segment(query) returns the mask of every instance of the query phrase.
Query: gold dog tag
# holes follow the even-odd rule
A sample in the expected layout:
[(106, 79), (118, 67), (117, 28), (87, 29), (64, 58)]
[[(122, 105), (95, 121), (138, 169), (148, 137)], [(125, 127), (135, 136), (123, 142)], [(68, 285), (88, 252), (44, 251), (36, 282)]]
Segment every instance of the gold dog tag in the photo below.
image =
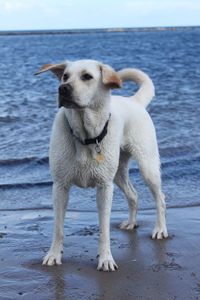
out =
[(99, 142), (97, 141), (99, 140), (96, 140), (96, 144), (95, 149), (97, 153), (96, 158), (96, 159), (99, 163), (104, 161), (105, 160), (105, 156), (102, 154), (101, 150), (101, 146)]
[(99, 163), (104, 161), (105, 160), (105, 156), (101, 153), (98, 153), (96, 157), (96, 159)]

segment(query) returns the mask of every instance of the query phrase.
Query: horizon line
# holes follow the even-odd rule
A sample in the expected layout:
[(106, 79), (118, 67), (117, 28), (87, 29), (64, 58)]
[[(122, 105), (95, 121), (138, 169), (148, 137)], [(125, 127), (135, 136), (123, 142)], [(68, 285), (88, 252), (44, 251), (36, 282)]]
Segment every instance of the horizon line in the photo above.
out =
[(178, 25), (176, 26), (159, 26), (129, 27), (112, 27), (92, 28), (83, 28), (53, 29), (16, 29), (4, 30), (0, 30), (0, 35), (5, 35), (36, 34), (40, 33), (47, 34), (52, 34), (52, 33), (56, 34), (60, 34), (67, 33), (65, 34), (72, 33), (79, 33), (100, 32), (113, 32), (142, 31), (157, 31), (185, 29), (191, 29), (200, 28), (200, 25)]

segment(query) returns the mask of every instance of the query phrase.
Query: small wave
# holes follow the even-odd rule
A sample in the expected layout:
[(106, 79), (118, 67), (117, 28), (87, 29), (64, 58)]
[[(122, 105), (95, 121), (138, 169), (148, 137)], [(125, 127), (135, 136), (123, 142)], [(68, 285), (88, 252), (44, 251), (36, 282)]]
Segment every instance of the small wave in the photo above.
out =
[(50, 186), (52, 185), (52, 181), (45, 181), (41, 182), (34, 182), (30, 183), (30, 182), (25, 183), (27, 182), (21, 183), (10, 183), (0, 184), (0, 189), (11, 189), (22, 188), (24, 189), (32, 187), (46, 186)]
[(23, 158), (13, 158), (2, 160), (0, 160), (0, 166), (11, 165), (18, 165), (23, 164), (30, 163), (34, 162), (40, 164), (44, 164), (48, 163), (49, 159), (49, 157), (44, 157), (40, 158), (36, 157), (27, 157)]
[(200, 163), (200, 156), (198, 155), (196, 155), (192, 157), (173, 158), (173, 159), (169, 161), (170, 160), (163, 162), (162, 163), (162, 168), (175, 167), (179, 165), (183, 166), (181, 167), (185, 167), (189, 166), (192, 167), (193, 164), (194, 166), (199, 163)]
[[(49, 157), (44, 157), (40, 158), (38, 157), (26, 157), (17, 159), (17, 158), (5, 160), (0, 160), (0, 165), (3, 169), (2, 174), (2, 178), (4, 178), (0, 184), (0, 189), (15, 189), (19, 188), (26, 189), (34, 187), (51, 186), (52, 184), (48, 171), (48, 165)], [(178, 179), (183, 177), (186, 178), (191, 178), (191, 176), (196, 179), (196, 180), (200, 178), (200, 174), (199, 170), (200, 166), (200, 155), (195, 155), (188, 157), (184, 157), (174, 158), (176, 157), (169, 158), (163, 161), (161, 166), (162, 176), (163, 179)], [(139, 169), (136, 164), (132, 164), (129, 171), (131, 178), (135, 176), (138, 178), (139, 174)], [(3, 177), (4, 167), (6, 168), (6, 172), (13, 167), (10, 173), (8, 172), (8, 178)], [(18, 174), (19, 170), (25, 165), (27, 171), (26, 173), (23, 168), (19, 177)], [(13, 176), (9, 178), (9, 173)]]
[(0, 122), (7, 123), (13, 122), (14, 121), (18, 121), (20, 118), (18, 116), (10, 115), (0, 115)]
[[(183, 177), (185, 178), (192, 177), (195, 179), (199, 179), (200, 177), (200, 171), (199, 173), (200, 167), (200, 155), (196, 155), (192, 156), (188, 157), (189, 156), (177, 157), (172, 157), (165, 160), (161, 162), (161, 168), (162, 178), (165, 179), (178, 179)], [(130, 176), (138, 176), (140, 172), (138, 167), (132, 166), (129, 170)]]

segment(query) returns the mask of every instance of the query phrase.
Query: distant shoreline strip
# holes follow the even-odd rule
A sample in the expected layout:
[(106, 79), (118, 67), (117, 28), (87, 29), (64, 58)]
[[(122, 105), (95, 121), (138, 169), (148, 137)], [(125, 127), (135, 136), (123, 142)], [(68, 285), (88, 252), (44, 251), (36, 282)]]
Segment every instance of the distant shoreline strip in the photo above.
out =
[(17, 35), (53, 35), (74, 34), (82, 34), (103, 33), (110, 33), (131, 32), (150, 32), (171, 31), (183, 31), (196, 30), (200, 30), (200, 26), (180, 26), (176, 27), (152, 27), (124, 28), (115, 28), (95, 29), (78, 29), (48, 30), (32, 30), (4, 31), (0, 31), (0, 36)]

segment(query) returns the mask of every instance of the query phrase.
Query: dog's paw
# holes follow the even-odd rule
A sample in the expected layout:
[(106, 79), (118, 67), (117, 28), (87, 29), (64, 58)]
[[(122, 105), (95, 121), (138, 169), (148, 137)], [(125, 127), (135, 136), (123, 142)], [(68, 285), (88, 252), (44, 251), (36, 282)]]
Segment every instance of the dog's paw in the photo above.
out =
[(164, 225), (164, 227), (160, 227), (156, 226), (155, 227), (152, 233), (152, 239), (163, 239), (168, 237), (168, 234), (167, 229)]
[(62, 264), (61, 260), (62, 254), (61, 252), (57, 253), (55, 252), (49, 251), (45, 257), (43, 259), (42, 265), (51, 266), (56, 265), (60, 265)]
[(111, 272), (117, 270), (118, 268), (118, 267), (113, 258), (112, 255), (108, 255), (110, 256), (105, 257), (107, 256), (99, 256), (98, 264), (97, 269), (99, 271)]
[(132, 230), (138, 227), (136, 223), (136, 222), (123, 221), (120, 225), (120, 227), (119, 225), (120, 229), (127, 230)]

